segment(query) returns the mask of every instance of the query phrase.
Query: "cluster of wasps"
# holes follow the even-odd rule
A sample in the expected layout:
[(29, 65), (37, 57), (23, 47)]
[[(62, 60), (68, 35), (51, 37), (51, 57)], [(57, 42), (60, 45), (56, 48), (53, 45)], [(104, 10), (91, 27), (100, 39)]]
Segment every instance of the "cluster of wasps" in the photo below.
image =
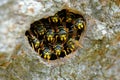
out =
[(86, 22), (85, 24), (85, 19), (80, 14), (76, 14), (65, 9), (62, 10), (58, 12), (53, 16), (47, 17), (49, 18), (44, 18), (34, 22), (33, 24), (32, 22), (30, 29), (26, 31), (25, 35), (27, 36), (29, 43), (34, 50), (43, 58), (47, 60), (55, 60), (59, 58), (62, 58), (73, 52), (79, 47), (80, 47), (79, 40), (81, 36), (81, 35), (85, 30)]

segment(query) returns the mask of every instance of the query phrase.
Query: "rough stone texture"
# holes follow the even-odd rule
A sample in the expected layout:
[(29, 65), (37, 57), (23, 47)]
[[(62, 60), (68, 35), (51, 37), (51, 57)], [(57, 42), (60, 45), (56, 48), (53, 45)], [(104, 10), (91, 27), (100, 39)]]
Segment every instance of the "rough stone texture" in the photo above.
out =
[[(9, 0), (0, 0), (0, 80), (120, 80), (120, 1), (118, 0), (43, 0)], [(87, 28), (85, 36), (82, 42), (83, 48), (79, 49), (72, 57), (68, 57), (64, 60), (57, 60), (57, 65), (53, 65), (56, 64), (56, 63), (52, 62), (49, 63), (44, 61), (37, 53), (33, 51), (33, 50), (28, 43), (27, 39), (26, 39), (24, 34), (27, 29), (29, 29), (31, 23), (44, 17), (50, 16), (55, 14), (56, 12), (61, 10), (61, 9), (65, 8), (66, 5), (70, 10), (72, 8), (77, 10), (84, 14), (85, 19), (86, 17), (87, 24)]]

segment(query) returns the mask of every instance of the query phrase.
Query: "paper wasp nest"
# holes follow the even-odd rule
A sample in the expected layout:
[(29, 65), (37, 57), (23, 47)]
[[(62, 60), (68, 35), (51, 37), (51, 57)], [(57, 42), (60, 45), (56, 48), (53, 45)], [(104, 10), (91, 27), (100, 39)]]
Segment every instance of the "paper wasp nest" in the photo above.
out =
[(43, 58), (47, 60), (55, 60), (61, 58), (63, 58), (68, 55), (72, 53), (77, 50), (78, 47), (82, 47), (81, 46), (79, 42), (80, 38), (81, 38), (82, 34), (85, 30), (86, 26), (86, 24), (85, 20), (82, 15), (75, 13), (72, 12), (68, 10), (64, 9), (55, 14), (55, 15), (47, 17), (48, 18), (43, 18), (37, 21), (36, 21), (30, 25), (30, 29), (26, 31), (25, 35), (27, 36), (30, 46)]

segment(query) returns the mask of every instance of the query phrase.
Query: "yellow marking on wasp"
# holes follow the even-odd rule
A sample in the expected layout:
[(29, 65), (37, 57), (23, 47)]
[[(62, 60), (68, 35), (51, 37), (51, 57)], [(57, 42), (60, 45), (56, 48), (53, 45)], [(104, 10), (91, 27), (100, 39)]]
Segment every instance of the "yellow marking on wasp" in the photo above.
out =
[(80, 23), (76, 26), (78, 26), (78, 30), (79, 29), (83, 28), (83, 25), (84, 24)]
[(66, 35), (60, 35), (60, 37), (61, 41), (67, 40), (66, 39)]
[(58, 55), (59, 56), (61, 52), (60, 50), (56, 50), (56, 55)]
[(48, 41), (52, 41), (53, 40), (53, 36), (51, 35), (50, 34), (47, 38)]
[(56, 17), (52, 17), (52, 21), (56, 23), (58, 22), (58, 18)]
[(44, 58), (49, 60), (51, 58), (49, 54), (49, 52), (47, 52), (46, 54), (45, 52)]
[(38, 41), (36, 41), (35, 46), (35, 48), (38, 48), (40, 44), (40, 42)]

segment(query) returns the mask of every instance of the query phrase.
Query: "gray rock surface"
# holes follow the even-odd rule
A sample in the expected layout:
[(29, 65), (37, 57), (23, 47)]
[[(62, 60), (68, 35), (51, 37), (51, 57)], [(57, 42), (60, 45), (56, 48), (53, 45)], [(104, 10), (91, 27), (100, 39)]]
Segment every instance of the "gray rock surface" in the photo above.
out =
[[(120, 80), (120, 1), (118, 0), (43, 0), (0, 0), (0, 80)], [(87, 22), (87, 27), (85, 35), (82, 42), (83, 48), (81, 48), (69, 57), (55, 61), (53, 61), (49, 63), (42, 59), (30, 46), (25, 36), (25, 31), (30, 28), (31, 23), (44, 17), (47, 17), (53, 15), (58, 11), (59, 11), (65, 8), (70, 9), (75, 9), (81, 12), (84, 16)]]

